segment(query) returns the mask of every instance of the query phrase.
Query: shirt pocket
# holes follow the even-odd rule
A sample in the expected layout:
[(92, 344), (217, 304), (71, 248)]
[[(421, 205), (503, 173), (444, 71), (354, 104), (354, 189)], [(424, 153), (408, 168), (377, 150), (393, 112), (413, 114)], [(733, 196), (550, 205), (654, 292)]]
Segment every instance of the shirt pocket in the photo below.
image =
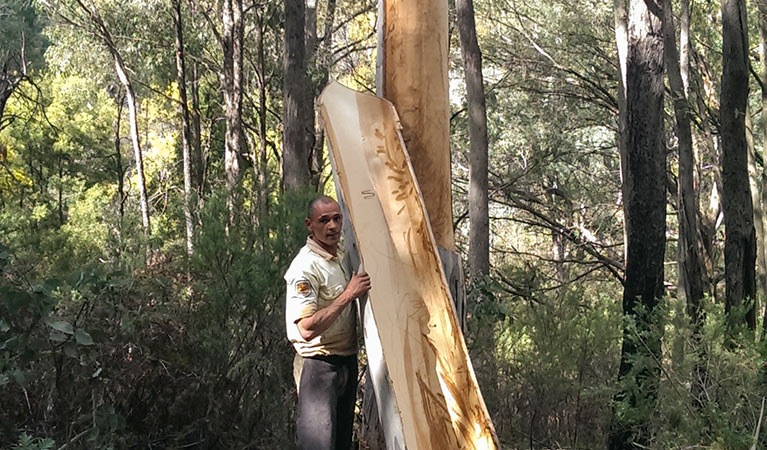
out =
[(322, 286), (320, 290), (320, 295), (323, 306), (329, 305), (331, 303), (344, 291), (345, 287), (346, 286), (338, 284), (331, 286)]

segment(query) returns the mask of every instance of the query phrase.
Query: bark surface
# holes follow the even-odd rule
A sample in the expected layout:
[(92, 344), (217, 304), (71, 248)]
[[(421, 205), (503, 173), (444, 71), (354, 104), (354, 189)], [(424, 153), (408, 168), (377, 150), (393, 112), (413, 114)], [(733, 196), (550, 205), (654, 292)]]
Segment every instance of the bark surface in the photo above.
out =
[(482, 58), (476, 35), (473, 0), (456, 0), (457, 23), (461, 45), (466, 84), (469, 116), (470, 149), (469, 204), (470, 235), (469, 250), (469, 269), (472, 278), (481, 278), (489, 275), (489, 224), (488, 201), (488, 144), (486, 106), (482, 70)]
[[(636, 323), (636, 329), (628, 326), (624, 329), (618, 377), (622, 385), (614, 400), (624, 402), (637, 413), (631, 422), (621, 418), (614, 418), (607, 446), (612, 450), (640, 448), (634, 444), (647, 445), (650, 439), (648, 426), (651, 410), (646, 406), (655, 403), (658, 376), (657, 369), (650, 363), (635, 365), (636, 361), (650, 359), (659, 354), (660, 342), (658, 337), (648, 333), (651, 314), (663, 294), (663, 265), (665, 245), (665, 192), (666, 152), (663, 136), (663, 39), (660, 20), (661, 10), (657, 4), (640, 0), (630, 0), (627, 9), (626, 57), (622, 72), (625, 80), (625, 126), (623, 139), (624, 149), (623, 184), (626, 243), (626, 271), (623, 298), (623, 315)], [(651, 13), (647, 6), (656, 6)], [(638, 342), (637, 333), (643, 341)], [(629, 379), (633, 387), (626, 384)]]
[(755, 309), (752, 302), (755, 297), (755, 275), (756, 241), (748, 172), (748, 157), (745, 119), (748, 90), (748, 46), (745, 4), (744, 0), (724, 0), (722, 4), (723, 68), (721, 84), (720, 113), (722, 148), (722, 202), (726, 235), (725, 244), (725, 271), (726, 289), (725, 308), (731, 327), (737, 327), (741, 322), (736, 316), (745, 312), (745, 322), (751, 329), (755, 328)]

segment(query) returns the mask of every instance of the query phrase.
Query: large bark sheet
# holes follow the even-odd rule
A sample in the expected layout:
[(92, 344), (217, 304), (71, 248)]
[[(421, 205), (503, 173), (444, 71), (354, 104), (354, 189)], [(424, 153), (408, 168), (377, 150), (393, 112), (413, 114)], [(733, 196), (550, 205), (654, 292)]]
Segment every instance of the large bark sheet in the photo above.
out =
[(320, 99), (320, 108), (332, 154), (336, 173), (357, 241), (357, 245), (365, 270), (371, 275), (372, 283), (369, 299), (400, 415), (405, 444), (408, 449), (497, 449), (497, 439), (473, 372), (464, 340), (455, 318), (451, 299), (423, 202), (400, 132), (399, 120), (391, 103), (378, 97), (353, 91), (333, 82), (324, 91)]

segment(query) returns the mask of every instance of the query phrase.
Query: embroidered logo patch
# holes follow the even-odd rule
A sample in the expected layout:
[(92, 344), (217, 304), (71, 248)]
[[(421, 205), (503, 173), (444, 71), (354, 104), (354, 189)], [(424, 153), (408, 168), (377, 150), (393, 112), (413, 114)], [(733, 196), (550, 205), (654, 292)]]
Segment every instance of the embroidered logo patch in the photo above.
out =
[(311, 290), (311, 286), (309, 282), (305, 280), (299, 280), (296, 284), (296, 291), (298, 294), (306, 296), (310, 294)]

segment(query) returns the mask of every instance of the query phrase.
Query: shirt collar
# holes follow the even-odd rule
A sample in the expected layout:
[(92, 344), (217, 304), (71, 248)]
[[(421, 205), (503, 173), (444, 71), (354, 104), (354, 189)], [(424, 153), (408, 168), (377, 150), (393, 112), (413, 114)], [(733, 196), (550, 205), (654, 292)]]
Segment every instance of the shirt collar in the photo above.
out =
[(338, 257), (343, 254), (343, 250), (339, 244), (339, 246), (336, 255), (331, 254), (316, 242), (309, 236), (307, 239), (306, 244), (310, 250), (322, 257), (328, 261)]

